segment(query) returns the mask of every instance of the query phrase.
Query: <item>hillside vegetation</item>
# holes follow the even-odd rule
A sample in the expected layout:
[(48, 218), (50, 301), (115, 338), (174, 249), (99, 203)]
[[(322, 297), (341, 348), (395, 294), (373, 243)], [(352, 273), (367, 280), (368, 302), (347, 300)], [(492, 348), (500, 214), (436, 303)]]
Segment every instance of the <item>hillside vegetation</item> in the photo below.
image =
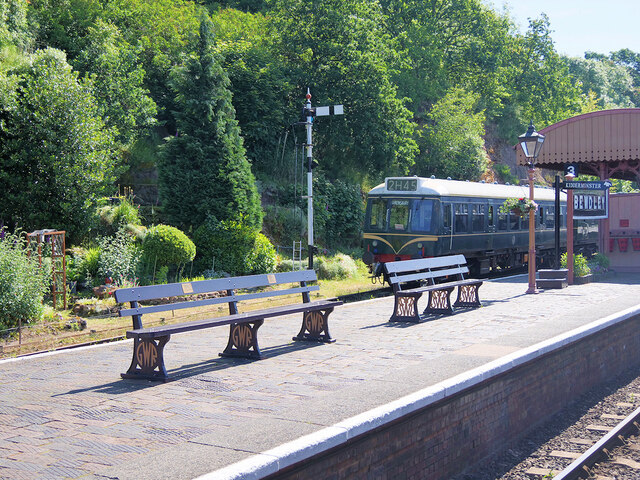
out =
[[(480, 0), (200, 0), (4, 0), (0, 5), (0, 220), (8, 230), (65, 229), (69, 244), (90, 252), (124, 228), (129, 234), (128, 258), (146, 263), (140, 274), (155, 280), (183, 271), (184, 265), (171, 265), (142, 251), (146, 227), (164, 224), (180, 229), (197, 248), (190, 272), (215, 271), (215, 258), (197, 252), (218, 252), (225, 241), (235, 247), (241, 271), (250, 272), (262, 264), (274, 269), (272, 244), (283, 247), (305, 238), (304, 128), (298, 124), (308, 87), (315, 105), (344, 104), (344, 116), (318, 118), (314, 129), (315, 235), (322, 248), (356, 248), (360, 237), (363, 192), (392, 174), (449, 177), (455, 179), (517, 181), (521, 174), (509, 164), (509, 148), (532, 120), (538, 129), (573, 115), (600, 109), (639, 106), (640, 55), (631, 51), (587, 52), (584, 58), (567, 58), (556, 53), (547, 16), (531, 20), (527, 31), (518, 31), (507, 13), (495, 11)], [(109, 264), (100, 271), (113, 272)]]

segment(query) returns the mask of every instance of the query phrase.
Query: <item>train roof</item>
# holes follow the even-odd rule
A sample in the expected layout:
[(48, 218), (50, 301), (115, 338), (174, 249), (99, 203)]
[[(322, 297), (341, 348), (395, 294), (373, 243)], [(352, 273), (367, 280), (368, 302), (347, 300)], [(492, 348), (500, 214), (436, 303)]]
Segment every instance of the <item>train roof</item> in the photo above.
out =
[[(529, 198), (529, 188), (527, 184), (519, 186), (498, 184), (417, 177), (390, 177), (385, 179), (385, 183), (379, 185), (370, 190), (369, 195), (438, 196), (451, 196), (506, 199), (507, 198)], [(534, 193), (534, 200), (555, 200), (555, 193), (553, 188), (543, 187), (536, 187)], [(388, 190), (388, 180), (417, 181), (415, 185), (410, 181), (410, 189), (394, 190)], [(561, 200), (566, 201), (566, 195), (561, 192)]]

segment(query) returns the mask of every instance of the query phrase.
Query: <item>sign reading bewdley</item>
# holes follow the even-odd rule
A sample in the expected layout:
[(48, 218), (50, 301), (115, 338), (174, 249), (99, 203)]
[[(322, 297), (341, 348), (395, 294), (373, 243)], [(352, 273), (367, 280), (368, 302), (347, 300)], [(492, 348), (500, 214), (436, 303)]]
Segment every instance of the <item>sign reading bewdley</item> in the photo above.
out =
[(564, 187), (573, 190), (573, 219), (599, 219), (608, 218), (609, 195), (609, 188), (612, 184), (608, 181), (603, 182), (566, 182)]

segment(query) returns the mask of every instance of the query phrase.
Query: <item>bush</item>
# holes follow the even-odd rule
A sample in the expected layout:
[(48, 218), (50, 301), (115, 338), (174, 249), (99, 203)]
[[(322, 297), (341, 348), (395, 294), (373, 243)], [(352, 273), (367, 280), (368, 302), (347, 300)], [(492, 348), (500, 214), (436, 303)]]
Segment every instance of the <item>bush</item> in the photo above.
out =
[(17, 326), (19, 321), (27, 322), (38, 319), (42, 316), (44, 309), (42, 302), (45, 295), (50, 289), (50, 270), (39, 267), (37, 256), (28, 257), (24, 238), (18, 235), (14, 235), (2, 230), (3, 235), (0, 239), (0, 328), (12, 328)]
[[(591, 272), (587, 260), (582, 254), (574, 255), (574, 276), (578, 277), (583, 276), (589, 275)], [(568, 263), (567, 260), (567, 253), (565, 252), (561, 257), (561, 268), (567, 268)]]
[(100, 223), (100, 232), (102, 235), (109, 236), (115, 235), (118, 230), (126, 227), (131, 231), (142, 224), (140, 216), (139, 207), (133, 204), (132, 200), (129, 197), (121, 196), (116, 198), (115, 204), (111, 198), (104, 198), (100, 200), (97, 212)]
[(231, 275), (246, 275), (273, 272), (276, 264), (276, 250), (267, 238), (253, 228), (240, 222), (230, 220), (219, 222), (213, 217), (209, 217), (195, 232), (194, 237), (198, 252), (198, 257), (196, 261), (196, 271), (212, 270), (219, 273), (225, 272)]
[(114, 237), (105, 237), (99, 240), (100, 250), (97, 272), (99, 283), (102, 283), (106, 278), (111, 277), (117, 286), (122, 286), (126, 283), (137, 283), (137, 272), (141, 257), (141, 252), (138, 246), (134, 245), (134, 238), (123, 229), (120, 229)]
[(147, 260), (151, 265), (164, 266), (184, 264), (193, 260), (196, 254), (196, 246), (183, 232), (176, 228), (168, 225), (158, 225), (149, 229), (144, 239), (142, 246), (144, 254)]
[(78, 251), (74, 256), (75, 274), (76, 278), (73, 278), (78, 281), (84, 281), (91, 283), (93, 278), (96, 278), (98, 274), (98, 267), (101, 251), (100, 247), (90, 247), (92, 248), (78, 250)]
[(599, 273), (605, 273), (609, 270), (610, 264), (610, 260), (604, 255), (600, 253), (597, 253), (591, 257), (588, 262), (589, 267), (592, 272), (596, 274)]
[(294, 241), (298, 241), (305, 236), (307, 228), (307, 217), (300, 207), (267, 206), (265, 209), (265, 214), (263, 222), (263, 231), (279, 245), (290, 247)]
[(319, 256), (314, 266), (319, 279), (332, 280), (340, 280), (349, 278), (358, 274), (358, 268), (355, 261), (347, 255), (339, 253), (333, 257), (327, 257)]

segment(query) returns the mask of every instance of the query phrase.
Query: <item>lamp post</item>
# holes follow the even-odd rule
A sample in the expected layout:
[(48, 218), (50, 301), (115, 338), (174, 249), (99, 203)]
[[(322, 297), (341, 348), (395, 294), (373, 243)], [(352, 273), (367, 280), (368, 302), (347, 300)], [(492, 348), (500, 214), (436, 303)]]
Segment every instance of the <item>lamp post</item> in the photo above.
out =
[[(545, 136), (536, 132), (533, 123), (531, 122), (526, 132), (518, 138), (520, 144), (524, 154), (528, 161), (529, 200), (534, 202), (534, 179), (535, 163), (545, 139)], [(535, 211), (529, 211), (529, 241), (528, 264), (528, 285), (527, 294), (537, 293), (536, 288), (535, 245), (535, 223), (536, 215)]]

